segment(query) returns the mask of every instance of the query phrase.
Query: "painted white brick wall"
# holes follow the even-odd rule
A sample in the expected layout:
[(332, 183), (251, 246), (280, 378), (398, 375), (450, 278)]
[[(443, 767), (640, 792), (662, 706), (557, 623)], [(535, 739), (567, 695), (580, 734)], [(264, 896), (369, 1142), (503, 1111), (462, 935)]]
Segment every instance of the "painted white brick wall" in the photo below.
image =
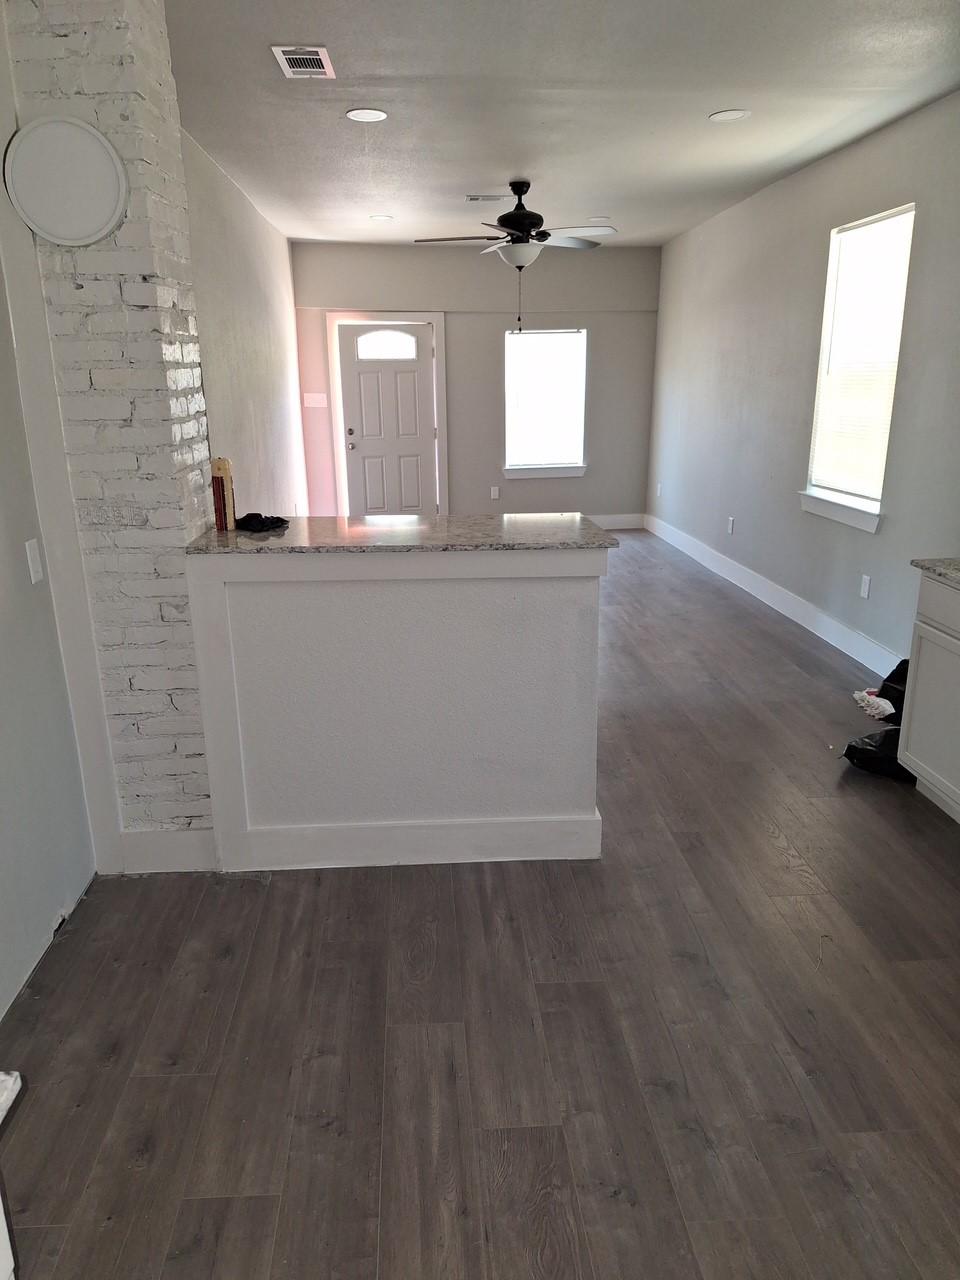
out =
[(184, 566), (184, 545), (212, 522), (207, 434), (192, 277), (178, 105), (171, 67), (162, 0), (4, 0), (21, 123), (43, 114), (66, 114), (88, 120), (109, 137), (125, 160), (131, 191), (126, 219), (108, 239), (87, 248), (66, 249), (38, 240), (38, 251), (60, 399), (63, 428), (97, 641), (105, 710), (110, 728), (123, 825), (127, 829), (208, 827), (211, 813)]

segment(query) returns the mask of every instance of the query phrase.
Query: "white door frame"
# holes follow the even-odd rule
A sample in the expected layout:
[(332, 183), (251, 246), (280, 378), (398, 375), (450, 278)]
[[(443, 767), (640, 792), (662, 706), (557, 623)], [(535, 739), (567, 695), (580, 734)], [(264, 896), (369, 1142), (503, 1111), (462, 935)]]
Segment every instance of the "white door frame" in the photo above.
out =
[(444, 312), (328, 311), (326, 317), (327, 365), (329, 374), (334, 442), (335, 473), (338, 511), (341, 515), (348, 510), (345, 437), (339, 350), (339, 326), (376, 323), (393, 324), (430, 323), (434, 328), (434, 357), (433, 376), (437, 441), (437, 482), (439, 515), (449, 515)]

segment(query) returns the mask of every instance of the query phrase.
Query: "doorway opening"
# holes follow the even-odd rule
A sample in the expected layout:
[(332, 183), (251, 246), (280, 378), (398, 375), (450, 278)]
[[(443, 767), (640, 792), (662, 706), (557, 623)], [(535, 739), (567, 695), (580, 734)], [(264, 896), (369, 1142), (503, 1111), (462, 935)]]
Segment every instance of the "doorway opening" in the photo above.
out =
[(449, 512), (443, 314), (437, 313), (328, 312), (327, 331), (338, 510), (342, 516), (432, 516)]

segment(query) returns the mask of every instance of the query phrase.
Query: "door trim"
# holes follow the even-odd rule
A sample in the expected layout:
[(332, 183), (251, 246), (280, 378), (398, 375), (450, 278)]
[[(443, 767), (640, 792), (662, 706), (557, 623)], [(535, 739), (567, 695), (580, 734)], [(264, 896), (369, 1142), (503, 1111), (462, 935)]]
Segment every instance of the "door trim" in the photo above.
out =
[(439, 515), (449, 515), (449, 503), (444, 312), (326, 311), (327, 366), (329, 371), (334, 445), (335, 473), (338, 513), (342, 515), (348, 510), (345, 439), (339, 347), (338, 327), (373, 323), (400, 324), (430, 323), (433, 327), (434, 341), (433, 375), (437, 439), (437, 478)]

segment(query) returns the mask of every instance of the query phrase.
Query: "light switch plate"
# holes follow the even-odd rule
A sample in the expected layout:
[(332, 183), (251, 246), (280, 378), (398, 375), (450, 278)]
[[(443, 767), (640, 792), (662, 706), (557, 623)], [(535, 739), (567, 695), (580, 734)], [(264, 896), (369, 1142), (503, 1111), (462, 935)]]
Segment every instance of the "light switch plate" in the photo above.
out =
[(328, 405), (327, 394), (322, 392), (315, 393), (307, 392), (303, 394), (303, 402), (304, 408), (326, 409)]
[(490, 493), (491, 500), (499, 500), (500, 496), (500, 487), (495, 485), (491, 486)]
[(31, 582), (34, 585), (43, 580), (44, 574), (39, 544), (36, 538), (26, 541), (25, 546)]

